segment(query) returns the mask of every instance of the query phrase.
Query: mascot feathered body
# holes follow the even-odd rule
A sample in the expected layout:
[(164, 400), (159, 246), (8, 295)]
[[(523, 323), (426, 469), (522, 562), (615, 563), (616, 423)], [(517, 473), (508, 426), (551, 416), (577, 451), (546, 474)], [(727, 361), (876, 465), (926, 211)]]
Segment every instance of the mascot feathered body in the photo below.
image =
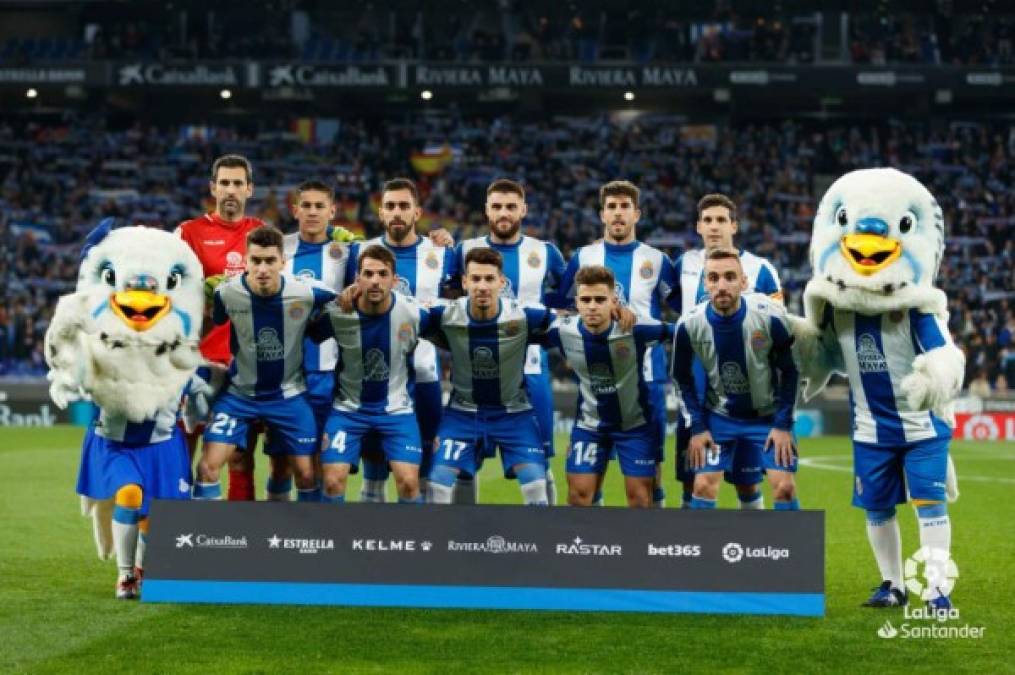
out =
[[(867, 511), (869, 538), (884, 580), (865, 605), (893, 607), (906, 602), (902, 574), (901, 546), (894, 508), (910, 495), (920, 520), (921, 544), (935, 556), (947, 559), (950, 543), (946, 482), (955, 487), (947, 449), (954, 423), (950, 404), (962, 386), (965, 356), (952, 342), (947, 326), (947, 301), (944, 292), (934, 286), (944, 250), (945, 229), (941, 209), (929, 191), (912, 176), (890, 168), (851, 171), (833, 183), (818, 206), (809, 255), (814, 274), (804, 293), (806, 319), (797, 332), (805, 399), (817, 393), (832, 372), (839, 371), (849, 379), (853, 427), (855, 485), (853, 503)], [(940, 607), (948, 604), (949, 589), (930, 583), (922, 598)]]
[(108, 219), (87, 237), (75, 293), (61, 297), (44, 340), (51, 397), (61, 408), (73, 400), (89, 398), (99, 407), (99, 417), (86, 434), (78, 483), (84, 513), (92, 516), (99, 556), (107, 559), (114, 550), (121, 570), (117, 597), (137, 598), (136, 547), (143, 543), (148, 504), (152, 498), (189, 498), (191, 463), (176, 423), (181, 401), (201, 360), (198, 348), (204, 305), (202, 269), (194, 253), (183, 241), (164, 231), (141, 227), (114, 229)]

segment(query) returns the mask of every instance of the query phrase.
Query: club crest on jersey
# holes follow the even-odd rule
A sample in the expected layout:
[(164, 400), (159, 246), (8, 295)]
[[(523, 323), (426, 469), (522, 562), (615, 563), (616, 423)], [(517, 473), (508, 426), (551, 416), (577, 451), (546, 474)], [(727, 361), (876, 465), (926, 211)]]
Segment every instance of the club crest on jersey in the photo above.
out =
[(344, 250), (341, 244), (334, 242), (329, 245), (328, 250), (328, 254), (331, 258), (336, 260), (341, 259), (344, 255)]
[(642, 279), (649, 280), (653, 275), (654, 271), (654, 267), (650, 261), (644, 261), (639, 270), (639, 273)]
[(304, 315), (305, 311), (303, 307), (299, 305), (295, 305), (289, 308), (288, 313), (289, 317), (294, 321), (300, 320)]
[(275, 329), (270, 327), (266, 327), (257, 332), (256, 352), (258, 361), (270, 361), (283, 359), (284, 353), (284, 348)]
[(397, 274), (397, 279), (394, 286), (393, 291), (408, 296), (412, 296), (411, 286), (407, 278)]
[(627, 360), (631, 355), (631, 350), (629, 346), (625, 343), (621, 342), (614, 347), (614, 351), (615, 355), (618, 360)]
[(243, 255), (236, 251), (229, 251), (226, 255), (226, 265), (229, 267), (237, 267), (243, 265)]
[(312, 270), (308, 269), (302, 269), (296, 273), (297, 278), (304, 280), (315, 280), (316, 278), (315, 274)]
[(758, 329), (752, 333), (750, 341), (751, 346), (754, 351), (763, 351), (768, 345), (768, 339), (763, 330)]
[(592, 390), (597, 396), (602, 395), (610, 395), (615, 394), (617, 390), (614, 376), (609, 366), (605, 363), (598, 362), (591, 364), (589, 371), (590, 385)]
[(397, 334), (398, 341), (405, 342), (409, 341), (412, 337), (412, 325), (408, 322), (403, 322), (399, 327)]
[(499, 377), (499, 366), (493, 356), (492, 350), (487, 347), (476, 347), (472, 353), (472, 370), (474, 379), (495, 379)]
[(527, 259), (527, 264), (532, 268), (539, 268), (542, 263), (542, 259), (540, 255), (535, 251), (531, 251)]
[(373, 382), (384, 381), (388, 379), (389, 375), (389, 369), (384, 357), (383, 352), (378, 348), (371, 348), (365, 354), (363, 358), (363, 380)]
[(428, 269), (433, 270), (438, 269), (440, 263), (435, 252), (429, 251), (425, 259), (424, 263)]
[(866, 333), (860, 335), (857, 341), (857, 360), (860, 373), (884, 372), (888, 370), (887, 362), (885, 357), (879, 349), (873, 335)]
[(741, 369), (739, 364), (735, 362), (724, 362), (720, 368), (720, 375), (723, 387), (727, 395), (740, 395), (749, 393), (750, 389), (748, 381)]
[(504, 332), (506, 336), (511, 337), (515, 336), (519, 334), (521, 330), (521, 322), (517, 320), (508, 322), (504, 326)]

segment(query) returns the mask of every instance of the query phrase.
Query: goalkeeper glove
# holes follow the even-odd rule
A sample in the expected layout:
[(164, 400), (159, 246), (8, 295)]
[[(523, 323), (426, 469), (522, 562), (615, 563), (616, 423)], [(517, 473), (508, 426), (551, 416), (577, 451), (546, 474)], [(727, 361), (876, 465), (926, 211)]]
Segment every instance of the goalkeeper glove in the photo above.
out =
[(331, 240), (340, 243), (346, 243), (356, 241), (360, 241), (364, 239), (364, 237), (342, 226), (334, 226), (331, 231)]
[(207, 277), (204, 281), (204, 289), (205, 301), (207, 305), (210, 305), (213, 301), (215, 290), (219, 284), (226, 280), (227, 276), (224, 274), (220, 274)]

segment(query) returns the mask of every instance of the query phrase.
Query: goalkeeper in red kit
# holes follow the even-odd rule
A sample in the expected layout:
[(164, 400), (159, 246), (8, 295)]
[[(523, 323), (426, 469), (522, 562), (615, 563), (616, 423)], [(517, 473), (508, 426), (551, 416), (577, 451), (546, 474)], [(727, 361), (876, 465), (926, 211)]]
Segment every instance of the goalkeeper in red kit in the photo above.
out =
[[(215, 201), (214, 211), (180, 224), (176, 232), (194, 251), (202, 264), (207, 286), (212, 287), (223, 279), (242, 274), (245, 269), (246, 239), (249, 232), (265, 224), (259, 219), (245, 215), (245, 206), (253, 191), (251, 164), (244, 156), (228, 153), (216, 159), (211, 168), (210, 192)], [(234, 453), (229, 462), (228, 499), (232, 501), (254, 501), (254, 452)], [(228, 366), (232, 358), (229, 343), (230, 329), (228, 323), (210, 328), (201, 340), (200, 348), (203, 356), (210, 362)], [(193, 457), (200, 430), (187, 436), (188, 446)], [(247, 448), (256, 448), (256, 432), (251, 432)]]

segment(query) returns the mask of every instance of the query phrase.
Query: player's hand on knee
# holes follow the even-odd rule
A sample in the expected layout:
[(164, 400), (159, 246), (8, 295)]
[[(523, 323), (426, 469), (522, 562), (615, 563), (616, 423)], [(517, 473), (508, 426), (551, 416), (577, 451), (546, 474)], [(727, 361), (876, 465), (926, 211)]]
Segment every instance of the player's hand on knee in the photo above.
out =
[(789, 431), (773, 428), (770, 432), (765, 443), (765, 450), (773, 449), (775, 453), (775, 458), (777, 466), (789, 467), (792, 465), (793, 457), (793, 442), (792, 435)]
[(705, 431), (695, 435), (690, 439), (689, 448), (689, 457), (692, 469), (699, 469), (705, 466), (706, 451), (710, 448), (714, 446), (714, 442), (709, 431)]

